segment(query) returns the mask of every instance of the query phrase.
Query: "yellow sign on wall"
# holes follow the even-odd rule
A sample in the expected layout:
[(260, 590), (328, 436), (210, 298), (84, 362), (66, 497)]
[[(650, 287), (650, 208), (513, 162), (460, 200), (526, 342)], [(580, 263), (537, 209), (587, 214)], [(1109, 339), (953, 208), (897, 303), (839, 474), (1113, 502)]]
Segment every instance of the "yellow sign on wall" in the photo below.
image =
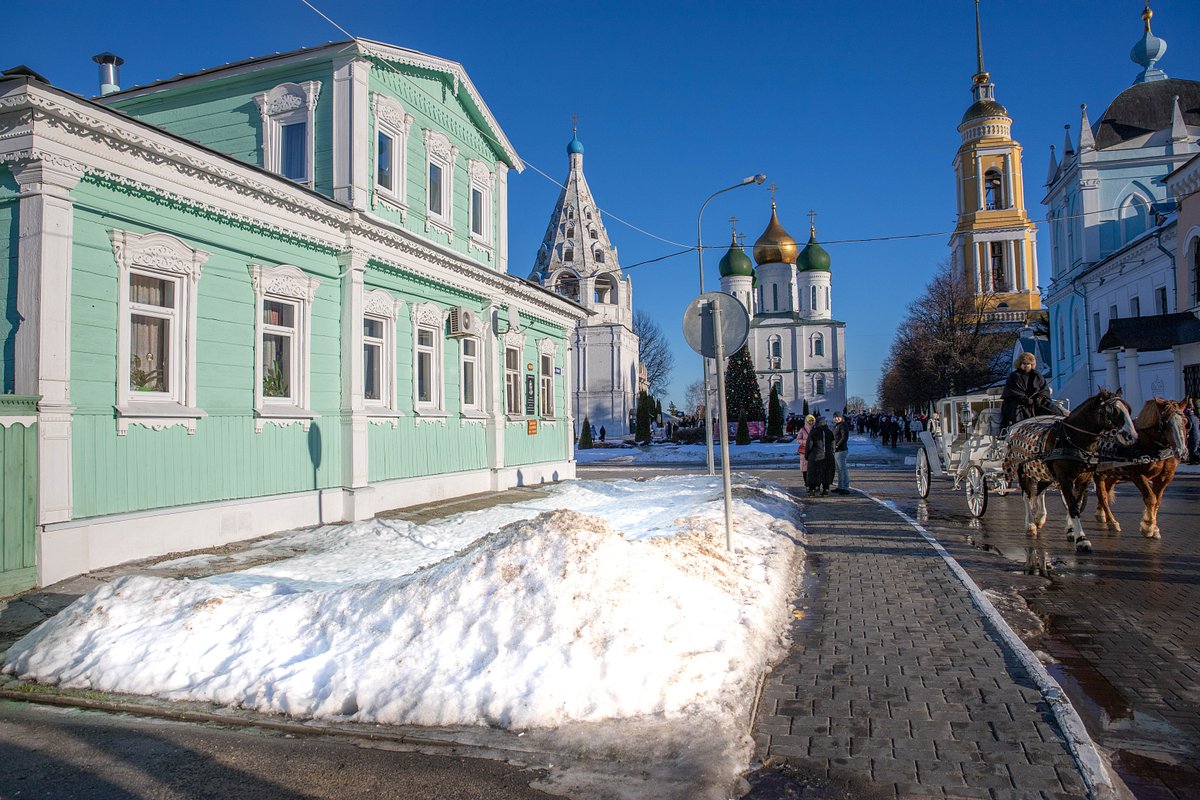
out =
[(534, 420), (530, 419), (532, 420), (527, 420), (527, 435), (536, 435), (538, 432), (538, 420)]

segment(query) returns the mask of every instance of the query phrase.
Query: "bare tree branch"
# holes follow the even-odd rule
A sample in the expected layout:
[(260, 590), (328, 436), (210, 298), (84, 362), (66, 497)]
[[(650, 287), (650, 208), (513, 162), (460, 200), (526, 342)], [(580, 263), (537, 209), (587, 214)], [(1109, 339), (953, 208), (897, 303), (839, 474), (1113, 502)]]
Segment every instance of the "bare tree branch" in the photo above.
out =
[(665, 389), (671, 371), (674, 365), (674, 358), (667, 341), (660, 327), (649, 314), (639, 310), (634, 312), (633, 321), (633, 331), (639, 338), (639, 360), (646, 370), (646, 375), (652, 395), (660, 395)]

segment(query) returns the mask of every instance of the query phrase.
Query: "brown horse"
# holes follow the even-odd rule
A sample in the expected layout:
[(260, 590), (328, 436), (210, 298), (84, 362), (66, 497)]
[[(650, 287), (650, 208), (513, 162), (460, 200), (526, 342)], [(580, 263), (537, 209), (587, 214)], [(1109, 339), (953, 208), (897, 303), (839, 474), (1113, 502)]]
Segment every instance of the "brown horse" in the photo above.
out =
[(1183, 402), (1156, 398), (1147, 402), (1135, 421), (1139, 441), (1131, 448), (1118, 449), (1111, 455), (1116, 464), (1106, 467), (1103, 460), (1095, 475), (1097, 506), (1096, 519), (1115, 531), (1122, 530), (1112, 511), (1115, 485), (1122, 481), (1132, 482), (1142, 494), (1144, 510), (1138, 529), (1147, 538), (1162, 538), (1157, 523), (1157, 514), (1164, 490), (1172, 481), (1179, 463), (1187, 455), (1186, 422), (1183, 412)]
[(1064, 419), (1046, 416), (1034, 417), (1014, 424), (1008, 429), (1004, 467), (1010, 483), (1020, 486), (1025, 499), (1026, 529), (1030, 536), (1036, 536), (1046, 520), (1045, 492), (1057, 483), (1068, 513), (1067, 538), (1075, 543), (1077, 552), (1091, 552), (1092, 547), (1083, 529), (1080, 517), (1093, 476), (1102, 435), (1111, 433), (1121, 445), (1131, 445), (1138, 439), (1128, 405), (1122, 400), (1120, 388), (1113, 394), (1102, 388), (1100, 393), (1085, 400)]

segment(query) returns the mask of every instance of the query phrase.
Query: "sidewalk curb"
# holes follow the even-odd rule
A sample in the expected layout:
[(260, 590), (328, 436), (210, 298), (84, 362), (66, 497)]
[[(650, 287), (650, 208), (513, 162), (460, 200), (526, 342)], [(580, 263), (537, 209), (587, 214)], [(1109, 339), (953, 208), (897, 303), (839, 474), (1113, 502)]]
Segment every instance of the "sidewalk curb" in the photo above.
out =
[(985, 594), (952, 555), (921, 525), (889, 501), (882, 500), (858, 488), (860, 494), (896, 514), (921, 535), (932, 548), (940, 555), (967, 590), (974, 604), (997, 632), (1005, 645), (1010, 649), (1036, 683), (1043, 697), (1052, 710), (1067, 742), (1091, 798), (1095, 800), (1116, 800), (1122, 796), (1112, 781), (1104, 759), (1063, 689), (1028, 647), (1011, 628)]

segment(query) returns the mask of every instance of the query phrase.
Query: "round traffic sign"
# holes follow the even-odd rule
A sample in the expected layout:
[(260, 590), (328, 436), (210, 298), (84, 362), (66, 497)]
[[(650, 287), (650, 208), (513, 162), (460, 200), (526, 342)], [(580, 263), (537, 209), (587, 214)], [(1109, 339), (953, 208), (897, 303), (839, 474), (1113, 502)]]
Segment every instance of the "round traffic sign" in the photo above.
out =
[(747, 342), (750, 320), (746, 309), (738, 299), (724, 292), (706, 292), (692, 301), (685, 312), (683, 320), (683, 331), (686, 340), (693, 350), (707, 358), (717, 358), (717, 343), (715, 337), (712, 308), (715, 303), (720, 303), (721, 321), (721, 340), (725, 356), (730, 357)]

